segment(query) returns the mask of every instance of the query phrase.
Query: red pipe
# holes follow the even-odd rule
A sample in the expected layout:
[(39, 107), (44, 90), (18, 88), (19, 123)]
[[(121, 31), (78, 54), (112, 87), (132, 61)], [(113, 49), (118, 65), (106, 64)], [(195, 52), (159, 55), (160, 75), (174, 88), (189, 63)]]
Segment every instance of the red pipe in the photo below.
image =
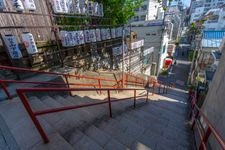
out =
[(134, 90), (134, 109), (136, 106), (136, 90)]
[(8, 98), (9, 99), (10, 99), (11, 101), (12, 97), (9, 92), (5, 84), (0, 80), (0, 83), (3, 89), (3, 90), (6, 94)]
[(111, 103), (110, 90), (107, 90), (108, 97), (108, 101), (109, 111), (110, 116), (112, 119), (112, 108)]
[(49, 141), (49, 140), (44, 130), (36, 117), (33, 111), (32, 110), (32, 109), (28, 102), (27, 97), (23, 94), (25, 93), (19, 92), (18, 93), (18, 94), (21, 100), (29, 115), (33, 122), (40, 134), (45, 143), (48, 143)]

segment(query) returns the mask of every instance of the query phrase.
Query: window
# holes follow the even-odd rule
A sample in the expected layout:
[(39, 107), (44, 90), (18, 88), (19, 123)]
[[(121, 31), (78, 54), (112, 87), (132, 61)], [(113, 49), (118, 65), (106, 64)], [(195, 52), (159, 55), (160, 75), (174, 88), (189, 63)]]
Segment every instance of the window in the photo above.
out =
[(163, 52), (161, 53), (165, 53), (166, 49), (166, 45), (164, 45), (163, 48)]
[(210, 7), (212, 5), (208, 4), (205, 4), (205, 7)]
[(146, 20), (146, 16), (144, 15), (145, 16), (141, 16), (140, 20), (142, 21)]
[(135, 8), (134, 11), (139, 11), (139, 8)]
[(137, 17), (136, 15), (133, 20), (136, 21), (140, 20), (139, 19), (138, 15)]
[(212, 1), (211, 0), (207, 0), (204, 2), (208, 3)]
[(145, 5), (141, 7), (142, 12), (143, 11), (146, 11), (147, 9), (147, 5)]
[(225, 3), (222, 2), (220, 2), (216, 4), (218, 5), (216, 6), (221, 6)]

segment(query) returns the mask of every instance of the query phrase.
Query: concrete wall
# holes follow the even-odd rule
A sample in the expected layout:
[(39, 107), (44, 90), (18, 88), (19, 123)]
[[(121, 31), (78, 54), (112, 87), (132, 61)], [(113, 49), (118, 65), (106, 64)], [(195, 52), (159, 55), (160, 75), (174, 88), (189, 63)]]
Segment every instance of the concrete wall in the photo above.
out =
[[(224, 70), (225, 64), (225, 50), (223, 47), (223, 52), (219, 65), (215, 74), (213, 80), (211, 84), (205, 101), (203, 107), (202, 106), (203, 111), (209, 119), (213, 125), (225, 140), (225, 94), (225, 68)], [(210, 143), (212, 147), (212, 149), (221, 149), (217, 146), (219, 145), (211, 138), (210, 139)]]

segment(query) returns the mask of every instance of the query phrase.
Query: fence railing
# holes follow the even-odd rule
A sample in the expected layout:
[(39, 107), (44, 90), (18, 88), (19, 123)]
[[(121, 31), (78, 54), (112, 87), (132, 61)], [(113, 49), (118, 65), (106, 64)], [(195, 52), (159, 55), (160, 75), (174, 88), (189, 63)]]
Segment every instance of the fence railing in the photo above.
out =
[[(118, 84), (121, 82), (119, 80), (118, 83), (114, 85), (109, 85), (101, 84), (97, 83), (99, 84), (91, 84), (85, 83), (87, 84), (81, 83), (68, 83), (52, 82), (40, 82), (34, 81), (36, 82), (31, 81), (27, 81), (13, 80), (0, 80), (0, 85), (8, 98), (8, 99), (12, 99), (13, 97), (11, 93), (9, 91), (6, 85), (6, 84), (10, 83), (19, 84), (31, 84), (41, 86), (39, 85), (50, 86), (61, 86), (65, 88), (66, 87), (74, 86), (79, 87), (87, 87), (91, 88), (89, 87), (100, 88), (119, 88)], [(101, 89), (100, 91), (96, 90), (97, 94), (99, 92), (101, 95)]]
[(207, 117), (197, 105), (196, 103), (197, 101), (197, 96), (196, 92), (191, 95), (191, 111), (190, 116), (189, 116), (192, 121), (192, 128), (193, 130), (195, 126), (197, 129), (197, 131), (201, 141), (200, 144), (199, 146), (198, 144), (198, 149), (201, 150), (207, 150), (208, 148), (207, 144), (209, 141), (209, 137), (212, 135), (215, 140), (217, 141), (220, 146), (222, 150), (225, 150), (225, 141), (219, 133), (214, 127)]
[[(149, 91), (145, 89), (134, 89), (136, 88), (130, 89), (123, 89), (125, 88), (119, 89), (107, 89), (103, 88), (99, 89), (95, 89), (96, 90), (106, 91), (107, 93), (108, 99), (109, 100), (100, 102), (88, 104), (78, 105), (69, 106), (43, 110), (33, 111), (29, 103), (26, 93), (35, 92), (51, 92), (55, 91), (59, 92), (68, 91), (66, 92), (77, 91), (93, 91), (94, 89), (88, 88), (84, 89), (80, 88), (29, 88), (25, 89), (17, 89), (18, 96), (19, 96), (25, 108), (33, 122), (39, 133), (45, 143), (49, 142), (49, 139), (47, 135), (39, 121), (38, 122), (37, 116), (43, 115), (46, 114), (59, 112), (76, 109), (87, 107), (89, 107), (98, 105), (107, 104), (108, 102), (109, 116), (112, 117), (112, 107), (111, 103), (116, 102), (133, 99), (133, 105), (135, 108), (137, 98), (146, 97), (146, 102), (148, 101)], [(134, 95), (135, 96), (126, 98), (120, 99), (112, 99), (110, 95), (111, 90), (112, 91), (117, 91), (115, 90), (126, 91), (134, 91)], [(146, 94), (147, 95), (137, 96), (136, 92), (140, 90), (146, 90)]]
[[(102, 88), (124, 88), (122, 83), (123, 79), (118, 80), (113, 80), (109, 79), (92, 77), (79, 75), (76, 75), (61, 73), (50, 72), (35, 70), (25, 68), (21, 68), (8, 66), (1, 66), (0, 64), (0, 69), (2, 69), (20, 72), (27, 72), (41, 74), (51, 75), (58, 76), (62, 76), (65, 80), (66, 83), (48, 82), (27, 81), (19, 80), (0, 80), (0, 84), (3, 90), (9, 99), (12, 99), (12, 96), (6, 85), (8, 83), (23, 84), (21, 83), (27, 84), (46, 85), (66, 85), (68, 89), (72, 85), (74, 86), (93, 87), (101, 89)], [(131, 85), (137, 87), (137, 86), (144, 87), (149, 86), (149, 84), (152, 84), (152, 95), (154, 95), (156, 89), (158, 86), (158, 92), (159, 94), (163, 93), (167, 93), (167, 88), (172, 86), (170, 85), (164, 84), (160, 82), (156, 81), (153, 81), (149, 79), (144, 79), (131, 74), (125, 74), (125, 77), (124, 82), (126, 86)], [(95, 84), (91, 83), (71, 83), (69, 82), (69, 78), (93, 80), (96, 82)], [(112, 84), (110, 85), (106, 85), (101, 83), (103, 82), (109, 82)], [(102, 92), (100, 89), (99, 93), (102, 94)], [(161, 89), (163, 89), (163, 92), (161, 92)]]

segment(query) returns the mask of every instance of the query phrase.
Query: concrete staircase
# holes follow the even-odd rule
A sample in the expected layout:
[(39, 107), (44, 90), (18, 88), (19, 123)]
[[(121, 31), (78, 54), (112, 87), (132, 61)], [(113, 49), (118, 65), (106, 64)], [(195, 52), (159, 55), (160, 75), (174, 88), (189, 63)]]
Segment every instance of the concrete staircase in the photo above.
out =
[[(186, 106), (185, 102), (181, 103), (175, 98), (184, 100), (186, 99), (172, 95), (173, 98), (168, 98), (172, 96), (170, 95), (161, 96), (157, 95), (146, 104), (145, 99), (139, 99), (137, 102), (137, 107), (133, 110), (133, 100), (112, 103), (113, 114), (113, 118), (109, 118), (108, 104), (101, 105), (62, 112), (49, 114), (38, 117), (40, 122), (47, 134), (50, 140), (49, 144), (44, 144), (39, 134), (19, 99), (15, 98), (11, 101), (5, 101), (0, 103), (0, 114), (6, 123), (12, 136), (13, 136), (18, 146), (17, 148), (23, 150), (77, 150), (113, 150), (124, 150), (128, 149), (135, 150), (147, 150), (151, 149), (156, 150), (178, 150), (193, 149), (191, 140), (192, 138), (184, 117), (186, 113)], [(105, 100), (105, 96), (86, 97), (74, 96), (76, 97), (66, 96), (59, 96), (32, 97), (29, 98), (29, 102), (34, 110), (38, 110), (43, 109), (91, 103)], [(132, 94), (123, 92), (114, 96), (115, 98), (124, 97)], [(137, 94), (143, 94), (143, 90), (142, 92)]]

